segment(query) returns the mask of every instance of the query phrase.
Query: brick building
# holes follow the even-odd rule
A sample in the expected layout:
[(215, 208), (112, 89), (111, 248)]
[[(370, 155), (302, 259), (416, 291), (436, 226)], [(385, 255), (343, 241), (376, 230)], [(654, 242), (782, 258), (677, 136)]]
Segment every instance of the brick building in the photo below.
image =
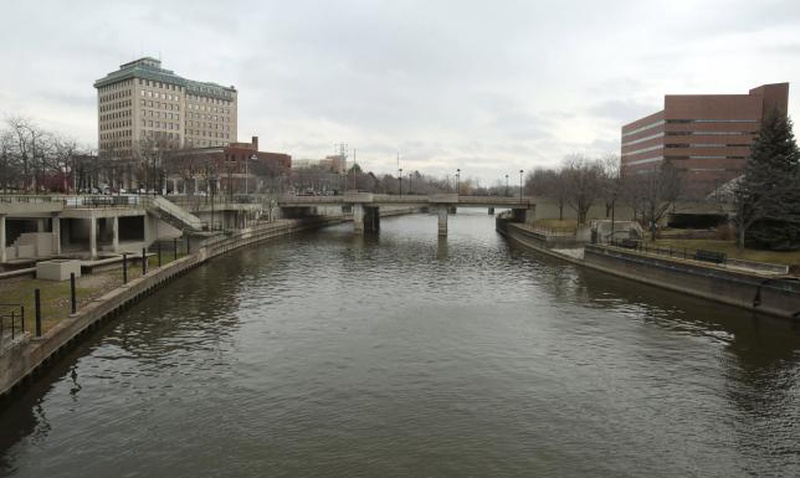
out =
[[(255, 193), (267, 187), (276, 187), (278, 181), (287, 177), (292, 165), (292, 159), (289, 154), (259, 151), (258, 136), (253, 136), (251, 143), (231, 143), (227, 146), (176, 150), (164, 156), (162, 166), (166, 173), (166, 187), (169, 191), (188, 194), (208, 190), (209, 184), (213, 182), (216, 191), (234, 194), (245, 193)], [(276, 184), (265, 184), (270, 180)]]
[(728, 95), (666, 95), (662, 110), (623, 126), (621, 141), (621, 170), (623, 175), (648, 173), (668, 162), (681, 171), (684, 179), (684, 196), (688, 199), (701, 199), (726, 182), (738, 176), (743, 172), (751, 145), (765, 115), (774, 109), (785, 115), (788, 109), (788, 83), (766, 84), (750, 90), (748, 94)]

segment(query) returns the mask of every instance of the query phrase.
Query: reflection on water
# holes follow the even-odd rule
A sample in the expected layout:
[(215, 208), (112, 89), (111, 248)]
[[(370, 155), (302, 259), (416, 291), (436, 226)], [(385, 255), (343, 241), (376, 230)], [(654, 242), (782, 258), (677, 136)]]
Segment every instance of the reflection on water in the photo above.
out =
[(380, 236), (356, 237), (346, 224), (230, 255), (197, 269), (103, 327), (20, 394), (0, 405), (0, 469), (12, 476), (799, 476), (800, 430), (800, 333), (794, 325), (586, 270), (509, 246), (493, 231), (493, 219), (483, 213), (460, 213), (450, 218), (450, 237), (437, 239), (435, 215), (384, 219)]

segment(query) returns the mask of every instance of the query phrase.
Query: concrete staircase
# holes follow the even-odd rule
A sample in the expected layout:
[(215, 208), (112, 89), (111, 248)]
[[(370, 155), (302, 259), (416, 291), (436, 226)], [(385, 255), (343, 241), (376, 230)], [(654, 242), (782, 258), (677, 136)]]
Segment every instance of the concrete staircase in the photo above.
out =
[(155, 215), (169, 224), (178, 229), (184, 231), (199, 231), (203, 229), (203, 222), (196, 216), (161, 196), (148, 198), (147, 207), (148, 211)]

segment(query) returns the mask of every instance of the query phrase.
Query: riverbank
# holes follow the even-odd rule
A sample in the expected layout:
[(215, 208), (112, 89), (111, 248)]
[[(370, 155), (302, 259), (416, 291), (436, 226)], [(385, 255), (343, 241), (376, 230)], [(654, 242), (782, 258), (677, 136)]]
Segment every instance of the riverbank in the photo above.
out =
[[(33, 337), (28, 326), (28, 332), (4, 348), (0, 356), (0, 397), (8, 393), (52, 359), (82, 335), (106, 319), (114, 316), (149, 294), (163, 284), (216, 257), (237, 249), (275, 238), (288, 236), (303, 231), (341, 223), (347, 220), (343, 216), (302, 219), (283, 220), (256, 225), (252, 227), (204, 237), (197, 237), (192, 240), (192, 253), (159, 267), (149, 269), (147, 275), (141, 275), (141, 269), (131, 270), (130, 280), (122, 285), (121, 270), (111, 270), (81, 279), (84, 285), (90, 282), (95, 286), (86, 285), (82, 290), (83, 305), (77, 312), (61, 319), (51, 319), (41, 337)], [(69, 295), (62, 293), (63, 298), (44, 304), (51, 313), (56, 308), (66, 309)], [(62, 283), (53, 283), (52, 287), (62, 289), (69, 286)]]
[(680, 257), (666, 256), (605, 245), (588, 244), (583, 247), (559, 248), (559, 243), (525, 225), (508, 222), (498, 218), (497, 230), (513, 243), (568, 262), (618, 276), (637, 282), (660, 287), (757, 312), (793, 320), (800, 320), (800, 282), (797, 277), (775, 272), (750, 270), (741, 266), (731, 267)]

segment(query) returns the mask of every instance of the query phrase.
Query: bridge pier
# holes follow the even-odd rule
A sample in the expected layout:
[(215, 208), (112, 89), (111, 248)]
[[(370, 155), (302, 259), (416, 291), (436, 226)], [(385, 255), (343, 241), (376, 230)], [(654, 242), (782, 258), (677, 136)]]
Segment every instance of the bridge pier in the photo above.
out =
[(438, 209), (438, 237), (446, 237), (448, 234), (448, 214), (449, 206), (440, 206)]
[(364, 234), (364, 208), (362, 204), (357, 203), (352, 205), (353, 217), (353, 221), (354, 233), (359, 234)]
[(352, 205), (353, 217), (354, 233), (359, 234), (363, 234), (366, 232), (377, 232), (380, 228), (380, 214), (379, 207), (369, 207), (359, 203), (356, 203)]

